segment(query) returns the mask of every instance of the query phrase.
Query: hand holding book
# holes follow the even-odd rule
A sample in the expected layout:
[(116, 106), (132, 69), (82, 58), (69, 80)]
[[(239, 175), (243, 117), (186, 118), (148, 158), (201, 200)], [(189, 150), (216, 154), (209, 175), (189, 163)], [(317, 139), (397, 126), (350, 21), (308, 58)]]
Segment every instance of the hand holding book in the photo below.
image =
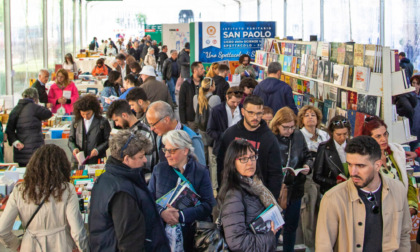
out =
[(162, 210), (161, 216), (165, 223), (169, 224), (169, 225), (173, 226), (179, 223), (179, 210), (175, 208), (168, 204), (166, 209), (163, 212)]

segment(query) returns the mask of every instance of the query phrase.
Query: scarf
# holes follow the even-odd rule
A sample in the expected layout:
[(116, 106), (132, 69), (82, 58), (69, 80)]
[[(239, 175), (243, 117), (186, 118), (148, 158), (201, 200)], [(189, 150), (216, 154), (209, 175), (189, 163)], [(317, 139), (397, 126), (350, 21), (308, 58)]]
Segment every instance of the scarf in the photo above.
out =
[(265, 208), (269, 207), (271, 204), (278, 207), (278, 209), (281, 209), (272, 193), (265, 187), (261, 179), (256, 175), (255, 175), (251, 178), (252, 177), (247, 177), (239, 176), (240, 178), (241, 183), (241, 187), (249, 193), (253, 195), (258, 196)]

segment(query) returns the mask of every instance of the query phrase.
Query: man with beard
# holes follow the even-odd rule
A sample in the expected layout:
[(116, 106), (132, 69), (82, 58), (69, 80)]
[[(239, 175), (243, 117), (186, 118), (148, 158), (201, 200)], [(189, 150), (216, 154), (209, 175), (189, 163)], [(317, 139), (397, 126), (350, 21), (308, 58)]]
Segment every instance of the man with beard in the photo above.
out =
[(113, 120), (116, 126), (120, 127), (123, 129), (128, 129), (134, 133), (140, 133), (148, 138), (153, 144), (152, 152), (146, 154), (147, 162), (145, 167), (151, 171), (154, 166), (158, 161), (157, 150), (155, 144), (155, 138), (152, 132), (149, 127), (144, 124), (139, 120), (136, 117), (131, 110), (129, 103), (125, 100), (117, 100), (112, 103), (108, 109), (107, 113), (107, 117)]
[(220, 141), (220, 146), (217, 155), (217, 170), (218, 184), (221, 185), (222, 178), (223, 164), (225, 153), (230, 143), (236, 139), (245, 139), (253, 145), (257, 151), (258, 157), (258, 163), (261, 170), (263, 183), (273, 194), (276, 199), (279, 197), (283, 176), (281, 164), (280, 151), (276, 137), (274, 135), (268, 127), (266, 123), (262, 118), (263, 114), (263, 102), (261, 98), (255, 95), (251, 95), (246, 97), (243, 104), (243, 108), (241, 108), (241, 113), (244, 118), (237, 123), (226, 130), (223, 135)]
[(255, 79), (256, 75), (254, 71), (254, 69), (250, 64), (251, 59), (249, 55), (245, 54), (244, 54), (240, 56), (239, 61), (240, 65), (236, 68), (234, 73), (236, 74), (240, 74), (241, 78), (242, 79), (246, 77), (250, 77), (254, 79)]
[(145, 116), (147, 110), (149, 105), (150, 105), (150, 101), (148, 100), (147, 95), (143, 89), (139, 87), (135, 87), (128, 93), (126, 99), (128, 102), (131, 108), (131, 110), (135, 111), (137, 119), (142, 123), (148, 126), (149, 126)]
[(329, 190), (322, 198), (318, 219), (315, 249), (319, 251), (410, 251), (411, 218), (404, 185), (397, 180), (391, 179), (386, 176), (381, 175), (379, 171), (382, 164), (380, 147), (376, 140), (369, 136), (359, 136), (349, 141), (345, 149), (350, 177), (348, 181), (342, 183)]

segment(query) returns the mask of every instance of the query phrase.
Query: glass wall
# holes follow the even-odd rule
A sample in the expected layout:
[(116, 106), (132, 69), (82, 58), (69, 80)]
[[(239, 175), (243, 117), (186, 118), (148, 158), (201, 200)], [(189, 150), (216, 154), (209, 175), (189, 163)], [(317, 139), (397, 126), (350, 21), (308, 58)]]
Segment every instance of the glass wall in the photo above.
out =
[(13, 69), (12, 73), (13, 83), (13, 94), (20, 94), (25, 88), (29, 87), (29, 80), (32, 78), (37, 78), (37, 73), (43, 66), (43, 20), (42, 13), (43, 7), (42, 0), (15, 0), (10, 1), (11, 7), (11, 30), (12, 56), (12, 61)]
[(51, 72), (55, 70), (55, 64), (61, 64), (63, 61), (61, 47), (61, 37), (60, 14), (60, 10), (61, 0), (47, 0), (47, 15), (48, 23), (47, 21), (48, 33), (48, 68)]
[[(63, 0), (64, 2), (64, 34), (65, 50), (65, 54), (69, 53), (73, 54), (73, 45), (74, 41), (73, 34), (73, 24), (74, 26), (73, 17), (73, 10), (74, 12), (73, 5), (73, 0)], [(73, 57), (75, 56), (74, 54)]]
[(0, 51), (0, 95), (2, 95), (6, 94), (6, 90), (5, 67), (5, 52), (4, 47), (5, 49), (4, 38), (4, 0), (0, 0), (0, 48), (4, 48)]
[[(343, 42), (351, 40), (351, 31), (349, 14), (349, 0), (324, 0), (324, 41), (333, 42)], [(379, 3), (379, 1), (376, 2)]]
[(350, 1), (351, 19), (351, 25), (352, 35), (351, 39), (357, 43), (370, 44), (380, 44), (380, 8), (379, 1), (353, 0)]

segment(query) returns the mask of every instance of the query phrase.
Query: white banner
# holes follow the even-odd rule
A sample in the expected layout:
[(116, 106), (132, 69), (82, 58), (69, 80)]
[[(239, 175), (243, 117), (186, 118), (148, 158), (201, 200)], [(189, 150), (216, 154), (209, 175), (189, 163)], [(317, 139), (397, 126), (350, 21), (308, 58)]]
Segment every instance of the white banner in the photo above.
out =
[(212, 46), (217, 48), (221, 48), (221, 37), (220, 22), (203, 22), (202, 25), (202, 33), (203, 37), (202, 38), (202, 42), (203, 48), (206, 48)]

